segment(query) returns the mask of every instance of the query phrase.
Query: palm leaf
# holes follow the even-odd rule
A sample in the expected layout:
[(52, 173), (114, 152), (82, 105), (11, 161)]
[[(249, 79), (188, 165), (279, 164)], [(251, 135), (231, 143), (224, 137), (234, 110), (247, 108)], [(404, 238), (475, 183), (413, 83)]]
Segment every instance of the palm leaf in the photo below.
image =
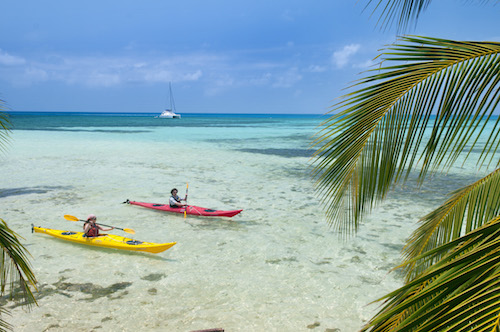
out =
[[(0, 259), (0, 295), (4, 295), (8, 291), (11, 300), (21, 298), (29, 310), (33, 304), (36, 304), (36, 300), (29, 286), (33, 286), (36, 290), (36, 279), (31, 269), (27, 255), (27, 250), (20, 242), (16, 233), (10, 229), (4, 221), (0, 218), (0, 246), (1, 250)], [(6, 113), (2, 112), (5, 108), (4, 100), (0, 100), (0, 152), (4, 149), (9, 137), (10, 122)], [(12, 330), (12, 326), (4, 320), (0, 318), (0, 331)], [(0, 307), (0, 316), (9, 314), (9, 310)]]
[[(0, 248), (2, 249), (0, 257), (0, 294), (2, 295), (8, 290), (11, 299), (18, 299), (19, 295), (24, 300), (23, 304), (30, 308), (36, 301), (30, 287), (33, 286), (36, 290), (36, 279), (31, 269), (27, 256), (27, 252), (25, 248), (18, 239), (18, 235), (8, 227), (4, 220), (0, 219)], [(6, 322), (0, 320), (0, 331), (9, 326)]]
[[(380, 17), (378, 24), (385, 28), (391, 25), (395, 21), (397, 21), (398, 30), (405, 30), (408, 24), (412, 22), (416, 22), (420, 13), (426, 9), (431, 1), (432, 0), (394, 0), (390, 1), (386, 0), (368, 0), (367, 7), (376, 2), (374, 11), (372, 12), (381, 11)], [(385, 6), (383, 2), (387, 2)]]
[(10, 129), (10, 122), (8, 116), (5, 112), (1, 112), (6, 109), (4, 101), (0, 99), (0, 152), (4, 150), (8, 141)]
[(387, 295), (378, 301), (386, 299), (386, 303), (377, 315), (364, 327), (363, 331), (492, 331), (499, 328), (500, 306), (500, 216), (497, 216), (483, 226), (467, 234), (429, 252), (415, 259), (422, 259), (437, 252), (446, 253), (441, 260), (429, 268), (419, 276), (399, 289)]
[[(29, 285), (36, 287), (36, 279), (30, 267), (26, 249), (20, 242), (16, 233), (8, 227), (6, 223), (0, 218), (0, 248), (2, 248), (2, 254), (0, 257), (2, 268), (0, 278), (0, 290), (1, 294), (4, 294), (8, 284), (8, 288), (11, 292), (11, 297), (14, 298), (16, 288), (22, 291), (24, 300), (25, 299), (27, 304), (36, 303), (32, 293), (29, 287)], [(19, 287), (15, 287), (17, 283)]]
[[(408, 25), (412, 23), (416, 24), (417, 21), (421, 13), (427, 9), (431, 2), (431, 0), (368, 0), (365, 9), (369, 7), (374, 7), (372, 14), (381, 13), (377, 25), (378, 25), (385, 29), (389, 27), (394, 23), (396, 24), (398, 31), (403, 31), (407, 30)], [(498, 3), (498, 0), (478, 0), (479, 2), (484, 3), (489, 2)], [(463, 2), (458, 4), (463, 5)]]
[(441, 39), (409, 36), (388, 48), (381, 55), (384, 64), (396, 62), (393, 66), (382, 67), (374, 74), (365, 78), (352, 86), (359, 89), (344, 96), (342, 101), (334, 105), (331, 112), (339, 112), (323, 123), (314, 143), (318, 148), (313, 161), (313, 175), (317, 180), (317, 190), (326, 209), (328, 221), (343, 232), (356, 231), (365, 212), (370, 210), (378, 201), (384, 198), (393, 184), (406, 179), (416, 166), (420, 166), (419, 181), (423, 181), (428, 173), (449, 167), (464, 153), (471, 159), (471, 151), (479, 148), (478, 167), (492, 163), (498, 165), (495, 155), (498, 148), (500, 128), (498, 118), (494, 130), (486, 131), (487, 120), (490, 119), (500, 100), (500, 43), (490, 42), (461, 42)]
[[(406, 260), (410, 260), (424, 253), (474, 230), (500, 214), (500, 172), (499, 168), (487, 176), (470, 185), (455, 191), (449, 199), (440, 207), (427, 215), (420, 220), (422, 224), (412, 235), (409, 239), (403, 251)], [(406, 266), (407, 274), (407, 281), (418, 275), (432, 264), (442, 258), (442, 254), (429, 256), (424, 260), (416, 260)]]

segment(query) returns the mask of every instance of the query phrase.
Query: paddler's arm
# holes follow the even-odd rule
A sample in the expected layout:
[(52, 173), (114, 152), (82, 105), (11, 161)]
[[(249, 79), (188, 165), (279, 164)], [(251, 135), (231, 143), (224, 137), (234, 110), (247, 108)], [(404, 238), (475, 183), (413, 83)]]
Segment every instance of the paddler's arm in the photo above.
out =
[(98, 226), (101, 231), (110, 231), (114, 229), (116, 227), (105, 228), (99, 225)]

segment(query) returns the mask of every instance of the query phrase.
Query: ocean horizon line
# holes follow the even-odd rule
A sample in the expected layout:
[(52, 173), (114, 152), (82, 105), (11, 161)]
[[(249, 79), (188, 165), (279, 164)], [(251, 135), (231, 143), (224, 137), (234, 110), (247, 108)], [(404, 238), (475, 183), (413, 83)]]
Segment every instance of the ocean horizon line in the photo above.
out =
[[(160, 115), (156, 112), (115, 112), (81, 111), (19, 111), (7, 110), (3, 112), (10, 115), (80, 115), (103, 116), (150, 116), (152, 117)], [(270, 116), (279, 117), (321, 117), (328, 116), (328, 114), (314, 113), (231, 113), (227, 112), (221, 113), (201, 113), (193, 112), (191, 113), (180, 113), (181, 116), (190, 117), (206, 116), (211, 117), (221, 116), (228, 117), (264, 117)]]

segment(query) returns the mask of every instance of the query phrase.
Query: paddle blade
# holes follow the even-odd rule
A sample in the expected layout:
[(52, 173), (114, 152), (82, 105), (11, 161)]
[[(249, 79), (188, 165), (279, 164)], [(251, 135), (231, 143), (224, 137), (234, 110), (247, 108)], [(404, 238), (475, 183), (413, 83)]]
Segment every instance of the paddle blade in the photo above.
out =
[(71, 215), (64, 215), (64, 217), (66, 220), (73, 221), (78, 221), (80, 220), (76, 217)]
[(123, 229), (123, 231), (124, 231), (131, 234), (135, 234), (135, 230), (127, 228)]
[[(188, 181), (186, 184), (186, 192), (185, 201), (187, 205), (188, 188)], [(187, 214), (187, 207), (188, 207), (186, 204), (184, 214), (184, 218), (186, 218)]]

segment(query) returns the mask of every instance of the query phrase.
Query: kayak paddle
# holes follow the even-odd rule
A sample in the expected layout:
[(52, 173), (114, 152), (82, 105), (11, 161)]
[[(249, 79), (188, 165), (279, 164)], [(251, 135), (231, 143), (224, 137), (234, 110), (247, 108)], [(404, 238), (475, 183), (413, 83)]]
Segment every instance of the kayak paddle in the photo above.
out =
[[(125, 229), (113, 226), (102, 224), (100, 223), (96, 223), (96, 224), (109, 227), (113, 227), (116, 229), (118, 229), (131, 234), (135, 234), (135, 230), (129, 228), (125, 228)], [(64, 217), (66, 220), (73, 221), (79, 221), (86, 222), (85, 220), (81, 220), (74, 216), (70, 215), (64, 215)]]
[(184, 218), (186, 218), (187, 210), (188, 206), (187, 204), (188, 188), (188, 182), (186, 185), (186, 193), (185, 200), (186, 204), (184, 214)]

